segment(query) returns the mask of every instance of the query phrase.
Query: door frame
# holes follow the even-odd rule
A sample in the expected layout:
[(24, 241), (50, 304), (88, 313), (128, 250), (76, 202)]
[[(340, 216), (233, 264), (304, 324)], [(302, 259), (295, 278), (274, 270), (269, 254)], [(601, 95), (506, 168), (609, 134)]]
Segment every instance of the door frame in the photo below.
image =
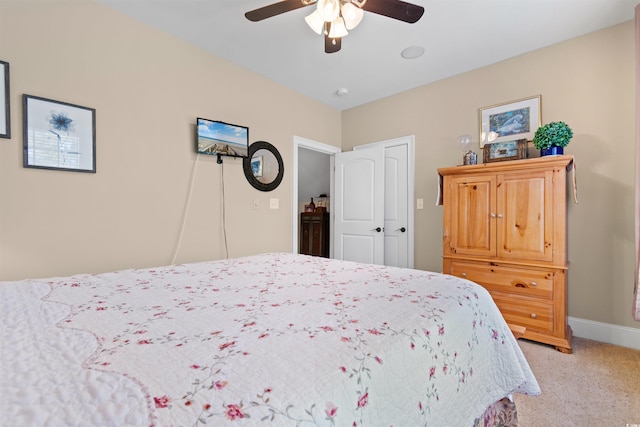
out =
[[(318, 142), (295, 135), (293, 137), (292, 164), (292, 253), (297, 254), (299, 251), (299, 244), (298, 207), (299, 203), (298, 196), (298, 168), (299, 156), (298, 152), (299, 148), (303, 148), (326, 154), (331, 156), (330, 163), (330, 169), (328, 172), (330, 175), (330, 187), (333, 191), (334, 183), (334, 175), (333, 171), (334, 159), (333, 155), (342, 151), (340, 147), (330, 145)], [(330, 235), (333, 239), (333, 220), (330, 214)], [(330, 244), (330, 258), (333, 258), (333, 248)]]
[(407, 190), (408, 194), (407, 199), (407, 227), (409, 231), (408, 236), (408, 268), (414, 268), (415, 234), (415, 214), (414, 210), (415, 190), (415, 135), (405, 136), (352, 147), (354, 150), (378, 147), (383, 149), (388, 147), (407, 144), (407, 163), (408, 185)]

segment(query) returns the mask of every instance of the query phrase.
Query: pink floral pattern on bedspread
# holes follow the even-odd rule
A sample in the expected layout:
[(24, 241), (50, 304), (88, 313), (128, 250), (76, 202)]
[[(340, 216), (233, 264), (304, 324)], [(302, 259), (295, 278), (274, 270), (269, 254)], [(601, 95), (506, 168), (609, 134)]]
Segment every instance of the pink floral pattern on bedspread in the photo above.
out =
[(60, 324), (64, 327), (89, 331), (98, 339), (99, 347), (85, 365), (93, 369), (121, 374), (136, 380), (145, 390), (151, 412), (149, 426), (190, 426), (204, 424), (218, 426), (472, 426), (490, 404), (514, 392), (537, 394), (540, 390), (515, 340), (487, 292), (471, 282), (431, 272), (359, 264), (291, 254), (269, 254), (237, 259), (46, 280), (53, 289), (46, 299), (70, 305), (71, 313)]

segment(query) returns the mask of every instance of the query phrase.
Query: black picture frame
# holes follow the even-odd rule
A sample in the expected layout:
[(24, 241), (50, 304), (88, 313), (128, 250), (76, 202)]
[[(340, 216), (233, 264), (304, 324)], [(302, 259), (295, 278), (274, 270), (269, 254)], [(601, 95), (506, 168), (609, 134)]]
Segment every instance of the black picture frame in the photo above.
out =
[(9, 63), (0, 60), (0, 138), (11, 138), (11, 129), (10, 106), (10, 70)]
[(96, 110), (88, 107), (25, 94), (23, 98), (24, 124), (23, 146), (24, 167), (92, 173), (96, 173)]

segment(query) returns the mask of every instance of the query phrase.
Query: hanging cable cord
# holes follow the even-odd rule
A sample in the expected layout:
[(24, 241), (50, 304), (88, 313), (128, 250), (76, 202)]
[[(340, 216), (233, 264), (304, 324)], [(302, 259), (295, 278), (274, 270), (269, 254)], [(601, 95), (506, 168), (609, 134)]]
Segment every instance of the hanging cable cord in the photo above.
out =
[[(197, 169), (198, 162), (200, 155), (198, 152), (195, 160), (191, 175), (188, 194), (184, 209), (182, 221), (176, 245), (170, 265), (175, 265), (176, 259), (180, 249), (181, 245), (189, 209), (194, 185), (194, 181)], [(218, 162), (221, 166), (221, 181), (222, 203), (222, 220), (225, 256), (228, 260), (228, 248), (226, 228), (226, 215), (224, 175), (223, 164), (222, 160), (219, 158)]]
[(221, 183), (222, 205), (222, 223), (225, 253), (225, 258), (228, 259), (228, 248), (226, 228), (226, 210), (225, 195), (224, 172), (224, 163), (220, 162), (221, 168), (220, 167), (221, 175)]
[(175, 262), (181, 245), (189, 209), (192, 194), (194, 183), (194, 179), (196, 174), (198, 162), (200, 154), (198, 153), (194, 162), (189, 187), (187, 198), (184, 209), (182, 221), (178, 237), (171, 262), (171, 265), (175, 265)]

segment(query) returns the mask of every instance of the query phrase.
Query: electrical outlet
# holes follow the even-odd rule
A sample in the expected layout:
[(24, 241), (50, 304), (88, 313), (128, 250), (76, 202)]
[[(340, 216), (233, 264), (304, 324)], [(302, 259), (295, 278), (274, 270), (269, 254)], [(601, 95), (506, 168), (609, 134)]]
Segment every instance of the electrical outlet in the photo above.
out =
[(253, 209), (255, 210), (259, 209), (259, 203), (257, 199), (254, 199), (253, 202)]
[(279, 209), (279, 199), (277, 198), (271, 198), (270, 201), (270, 209)]
[(424, 207), (423, 199), (419, 198), (418, 200), (417, 198), (416, 208), (419, 210), (423, 209)]

